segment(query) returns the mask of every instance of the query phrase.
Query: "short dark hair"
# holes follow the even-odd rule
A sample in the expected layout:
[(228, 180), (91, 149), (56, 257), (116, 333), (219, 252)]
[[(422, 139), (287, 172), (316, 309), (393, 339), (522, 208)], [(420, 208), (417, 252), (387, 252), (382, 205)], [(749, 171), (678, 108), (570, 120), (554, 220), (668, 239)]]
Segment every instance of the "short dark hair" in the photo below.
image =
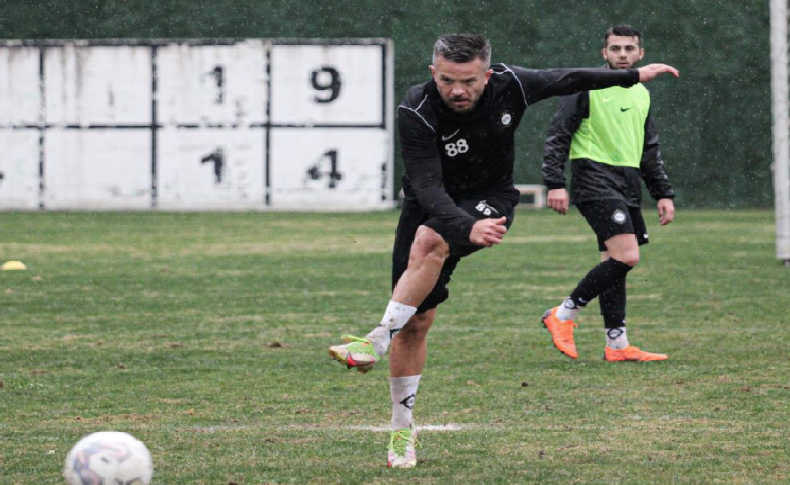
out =
[(618, 36), (633, 37), (637, 37), (637, 42), (640, 49), (642, 48), (642, 33), (638, 30), (628, 25), (619, 25), (611, 28), (606, 31), (604, 39), (604, 46), (608, 45), (608, 38), (613, 35)]
[(440, 56), (454, 63), (466, 63), (478, 58), (482, 60), (486, 66), (486, 70), (490, 66), (491, 50), (491, 46), (488, 40), (480, 34), (451, 34), (440, 36), (437, 40), (434, 46), (433, 55), (433, 64), (437, 64), (437, 58)]

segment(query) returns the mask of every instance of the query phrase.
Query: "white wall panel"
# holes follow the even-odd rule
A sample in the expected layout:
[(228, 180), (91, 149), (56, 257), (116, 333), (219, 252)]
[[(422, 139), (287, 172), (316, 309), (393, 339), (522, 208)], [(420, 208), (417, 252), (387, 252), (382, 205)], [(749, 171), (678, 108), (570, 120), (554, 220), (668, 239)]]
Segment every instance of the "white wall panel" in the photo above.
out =
[(385, 174), (381, 169), (387, 161), (390, 149), (388, 134), (382, 130), (365, 128), (357, 129), (329, 128), (319, 129), (282, 128), (272, 131), (270, 176), (272, 207), (277, 209), (344, 210), (360, 210), (381, 206)]
[(46, 159), (44, 178), (45, 195), (43, 200), (47, 209), (147, 209), (151, 207), (151, 135), (149, 130), (121, 130), (93, 129), (89, 130), (53, 130), (48, 133), (45, 141)]
[(39, 207), (39, 135), (38, 130), (10, 130), (8, 131), (0, 131), (0, 144), (3, 148), (2, 157), (0, 157), (0, 208), (6, 209), (17, 208), (30, 209)]
[(237, 41), (205, 39), (201, 40), (153, 40), (45, 41), (31, 45), (29, 41), (0, 41), (0, 141), (5, 149), (0, 161), (0, 209), (31, 208), (91, 210), (95, 209), (240, 210), (244, 209), (363, 210), (391, 207), (392, 196), (392, 43), (380, 39), (295, 41), (258, 39)]
[(40, 48), (16, 46), (5, 49), (0, 49), (0, 125), (34, 125), (40, 122), (41, 101), (40, 90)]
[(264, 207), (265, 198), (264, 187), (264, 134), (262, 130), (185, 129), (167, 129), (160, 132), (160, 155), (157, 173), (158, 206), (163, 209), (205, 210), (210, 209), (260, 209)]
[(266, 50), (263, 41), (251, 40), (237, 45), (215, 46), (200, 46), (177, 44), (160, 47), (157, 53), (159, 121), (166, 125), (191, 124), (244, 124), (266, 122)]
[(45, 90), (47, 119), (49, 124), (68, 125), (106, 125), (113, 124), (128, 125), (151, 124), (152, 107), (151, 46), (99, 46), (65, 45), (46, 48), (44, 65), (46, 84)]
[(272, 49), (272, 104), (272, 124), (306, 124), (379, 125), (384, 123), (383, 102), (385, 95), (383, 91), (383, 74), (384, 58), (381, 45), (356, 45), (340, 46), (318, 45), (275, 45)]

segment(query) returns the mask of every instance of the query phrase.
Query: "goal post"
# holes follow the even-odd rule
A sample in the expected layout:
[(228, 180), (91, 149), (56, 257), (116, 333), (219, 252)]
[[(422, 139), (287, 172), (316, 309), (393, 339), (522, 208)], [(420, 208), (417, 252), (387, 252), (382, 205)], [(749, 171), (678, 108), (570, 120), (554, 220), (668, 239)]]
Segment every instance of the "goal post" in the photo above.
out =
[(771, 70), (773, 133), (773, 173), (775, 197), (776, 227), (776, 256), (786, 265), (790, 265), (790, 114), (788, 110), (790, 101), (788, 71), (790, 67), (788, 63), (788, 17), (787, 0), (770, 0), (770, 28)]

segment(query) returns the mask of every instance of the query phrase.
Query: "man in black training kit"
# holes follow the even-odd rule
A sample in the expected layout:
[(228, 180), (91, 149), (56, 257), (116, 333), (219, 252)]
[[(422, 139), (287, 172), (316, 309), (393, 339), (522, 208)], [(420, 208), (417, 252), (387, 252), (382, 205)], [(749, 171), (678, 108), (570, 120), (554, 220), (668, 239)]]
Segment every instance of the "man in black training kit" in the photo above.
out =
[(614, 86), (629, 86), (652, 79), (662, 73), (678, 74), (674, 68), (659, 63), (636, 70), (581, 69), (532, 70), (500, 64), (490, 67), (490, 45), (483, 36), (468, 34), (442, 36), (435, 43), (431, 68), (433, 80), (410, 88), (398, 110), (399, 131), (405, 168), (403, 183), (405, 198), (394, 245), (392, 277), (393, 293), (380, 324), (364, 338), (345, 335), (346, 344), (329, 347), (330, 355), (347, 366), (366, 373), (383, 356), (392, 342), (390, 363), (392, 410), (392, 430), (388, 453), (388, 465), (392, 467), (414, 467), (417, 462), (414, 446), (416, 434), (412, 420), (412, 411), (427, 352), (426, 336), (434, 320), (437, 306), (448, 298), (448, 282), (459, 260), (483, 248), (499, 244), (512, 222), (519, 195), (513, 184), (514, 134), (528, 105), (549, 97)]
[[(544, 313), (542, 321), (551, 334), (554, 345), (564, 354), (576, 360), (578, 354), (573, 338), (574, 318), (593, 298), (598, 297), (606, 331), (605, 361), (650, 361), (667, 359), (667, 355), (643, 351), (629, 344), (626, 333), (626, 275), (639, 262), (639, 245), (648, 243), (648, 235), (640, 208), (642, 192), (640, 179), (644, 179), (651, 195), (657, 202), (660, 225), (670, 224), (674, 217), (673, 191), (666, 174), (659, 147), (658, 135), (650, 116), (650, 94), (640, 83), (629, 87), (616, 87), (566, 96), (561, 99), (545, 144), (543, 171), (544, 182), (548, 189), (548, 206), (564, 215), (569, 207), (568, 193), (565, 188), (564, 165), (567, 159), (571, 160), (571, 199), (596, 233), (602, 261), (587, 274), (564, 302)], [(629, 26), (616, 26), (606, 31), (602, 53), (610, 71), (631, 70), (644, 56), (641, 32)]]

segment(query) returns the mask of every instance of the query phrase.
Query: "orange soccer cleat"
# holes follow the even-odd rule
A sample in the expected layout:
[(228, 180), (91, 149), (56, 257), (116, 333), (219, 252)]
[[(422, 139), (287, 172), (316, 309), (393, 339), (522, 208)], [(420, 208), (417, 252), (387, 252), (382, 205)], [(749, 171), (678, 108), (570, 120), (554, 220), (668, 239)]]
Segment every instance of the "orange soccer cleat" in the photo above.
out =
[(615, 350), (605, 346), (604, 361), (656, 361), (669, 359), (667, 355), (658, 353), (654, 353), (643, 351), (637, 347), (629, 346), (620, 350)]
[(553, 344), (558, 350), (572, 359), (576, 359), (578, 355), (573, 337), (573, 329), (578, 325), (571, 320), (560, 320), (556, 317), (556, 313), (559, 307), (555, 307), (543, 313), (542, 322), (546, 328), (551, 333)]

